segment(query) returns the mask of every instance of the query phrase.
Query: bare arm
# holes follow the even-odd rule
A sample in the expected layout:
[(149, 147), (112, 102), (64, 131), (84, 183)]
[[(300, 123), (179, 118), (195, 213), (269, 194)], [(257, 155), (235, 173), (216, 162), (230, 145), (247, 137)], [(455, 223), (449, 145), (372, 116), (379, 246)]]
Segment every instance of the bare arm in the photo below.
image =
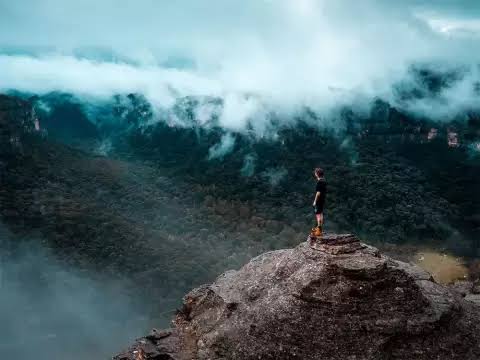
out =
[(314, 202), (313, 201), (313, 206), (315, 206), (317, 202), (318, 198), (319, 199), (321, 192), (317, 191), (315, 195)]

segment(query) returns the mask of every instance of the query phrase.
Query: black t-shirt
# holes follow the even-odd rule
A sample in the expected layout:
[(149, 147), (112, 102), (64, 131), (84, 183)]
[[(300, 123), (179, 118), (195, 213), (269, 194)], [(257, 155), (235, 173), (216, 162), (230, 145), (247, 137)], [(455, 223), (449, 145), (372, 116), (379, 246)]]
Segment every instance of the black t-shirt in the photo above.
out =
[(327, 185), (325, 179), (321, 179), (317, 181), (316, 188), (315, 192), (320, 192), (320, 195), (318, 199), (317, 198), (316, 206), (319, 208), (323, 209), (325, 201), (327, 189)]

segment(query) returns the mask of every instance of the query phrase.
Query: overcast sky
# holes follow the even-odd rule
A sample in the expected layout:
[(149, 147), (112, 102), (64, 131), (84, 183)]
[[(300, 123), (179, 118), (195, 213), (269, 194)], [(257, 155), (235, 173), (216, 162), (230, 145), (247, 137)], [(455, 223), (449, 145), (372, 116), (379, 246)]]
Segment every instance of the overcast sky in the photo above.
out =
[[(417, 104), (419, 109), (437, 116), (445, 116), (472, 103), (471, 83), (476, 79), (477, 71), (474, 65), (478, 62), (480, 39), (480, 0), (405, 0), (396, 2), (388, 0), (180, 0), (173, 1), (151, 0), (0, 0), (0, 90), (17, 89), (41, 93), (56, 90), (68, 91), (81, 95), (105, 97), (117, 92), (142, 92), (157, 106), (169, 107), (178, 95), (211, 95), (223, 97), (231, 108), (227, 113), (241, 114), (234, 120), (224, 119), (225, 125), (241, 129), (248, 118), (270, 107), (287, 113), (305, 104), (326, 112), (342, 103), (378, 95), (389, 99), (392, 83), (405, 76), (406, 69), (414, 62), (430, 63), (436, 66), (463, 65), (472, 67), (471, 79), (446, 95), (449, 100), (442, 105), (425, 103)], [(256, 95), (246, 99), (245, 94)]]

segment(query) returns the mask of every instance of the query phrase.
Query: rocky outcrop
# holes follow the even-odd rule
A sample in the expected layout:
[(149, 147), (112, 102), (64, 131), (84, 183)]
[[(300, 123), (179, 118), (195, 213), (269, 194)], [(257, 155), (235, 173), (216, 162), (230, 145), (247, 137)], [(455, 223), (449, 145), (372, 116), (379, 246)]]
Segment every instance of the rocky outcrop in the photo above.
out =
[(451, 285), (450, 286), (451, 289), (466, 300), (474, 303), (480, 306), (480, 283), (478, 280), (474, 282), (465, 280), (461, 281), (458, 281)]
[(377, 249), (360, 243), (353, 235), (327, 235), (322, 242), (314, 244), (314, 248), (305, 242), (293, 249), (269, 252), (255, 258), (238, 271), (227, 271), (212, 284), (199, 287), (185, 296), (183, 308), (176, 315), (173, 328), (165, 331), (153, 331), (150, 335), (140, 339), (127, 351), (114, 357), (115, 360), (182, 359), (423, 359), (480, 359), (480, 308), (470, 302), (464, 300), (455, 292), (434, 282), (430, 275), (417, 266), (394, 260), (379, 253)]

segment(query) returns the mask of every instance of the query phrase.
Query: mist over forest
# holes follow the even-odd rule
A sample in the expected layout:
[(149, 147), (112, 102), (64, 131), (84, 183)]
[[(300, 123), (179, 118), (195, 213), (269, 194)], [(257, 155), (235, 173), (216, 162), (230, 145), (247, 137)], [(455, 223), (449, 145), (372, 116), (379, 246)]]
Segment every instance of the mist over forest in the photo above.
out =
[(0, 358), (104, 359), (153, 327), (167, 327), (184, 294), (197, 285), (212, 281), (227, 269), (236, 269), (262, 252), (294, 246), (304, 241), (312, 226), (313, 167), (323, 167), (328, 185), (325, 228), (329, 232), (351, 232), (393, 256), (416, 262), (418, 253), (428, 251), (435, 260), (448, 253), (463, 270), (448, 273), (441, 281), (450, 282), (461, 276), (474, 280), (480, 277), (480, 61), (476, 52), (480, 38), (480, 5), (473, 1), (361, 1), (282, 0), (278, 1), (177, 1), (171, 4), (149, 1), (92, 1), (22, 0), (0, 4), (0, 94), (0, 149), (0, 318), (5, 319), (0, 335)]

